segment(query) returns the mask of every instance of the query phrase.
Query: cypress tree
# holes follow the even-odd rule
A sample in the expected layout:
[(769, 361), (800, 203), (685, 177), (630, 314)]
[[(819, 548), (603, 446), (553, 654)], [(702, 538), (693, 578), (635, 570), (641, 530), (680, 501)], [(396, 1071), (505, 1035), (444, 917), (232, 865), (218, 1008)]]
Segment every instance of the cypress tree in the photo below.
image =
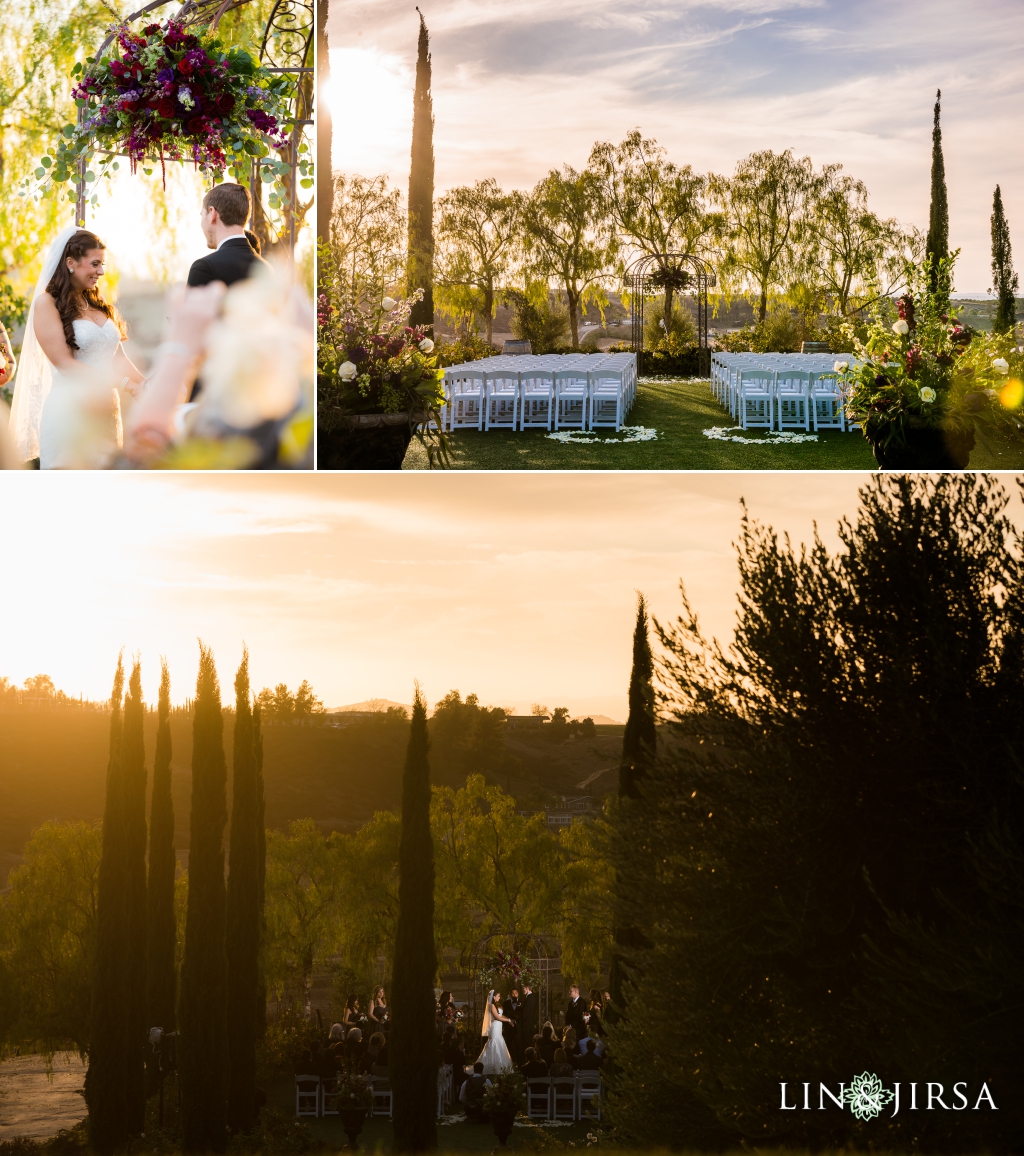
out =
[[(257, 837), (258, 859), (257, 869), (259, 918), (260, 924), (260, 946), (265, 942), (265, 891), (266, 857), (265, 804), (263, 770), (263, 741), (261, 727), (261, 708), (257, 700), (253, 706), (253, 739), (257, 789)], [(259, 973), (255, 1019), (258, 1037), (262, 1038), (266, 1029), (266, 982), (262, 949), (259, 955)]]
[(123, 723), (122, 700), (124, 681), (123, 661), (119, 654), (110, 703), (109, 749), (103, 827), (103, 839), (98, 881), (95, 965), (92, 990), (89, 1065), (85, 1083), (85, 1097), (89, 1112), (90, 1145), (97, 1153), (111, 1153), (124, 1145), (128, 1138), (123, 1033), (123, 1002), (127, 960), (125, 922), (124, 883), (125, 840), (121, 751)]
[(324, 243), (329, 243), (331, 218), (333, 210), (333, 180), (332, 145), (333, 133), (330, 104), (327, 95), (330, 79), (329, 46), (327, 28), (329, 13), (329, 0), (317, 0), (317, 70), (318, 94), (316, 118), (317, 124), (317, 238)]
[(395, 1150), (401, 1154), (436, 1150), (437, 1044), (435, 1021), (434, 981), (437, 969), (434, 940), (434, 869), (430, 814), (430, 782), (426, 706), (417, 684), (403, 778), (401, 830), (399, 852), (399, 904), (392, 985), (392, 1028), (390, 1040), (390, 1072), (394, 1098), (393, 1121)]
[(260, 936), (258, 823), (259, 817), (258, 785), (248, 670), (248, 653), (245, 649), (235, 680), (236, 702), (233, 745), (232, 806), (230, 836), (226, 934), (228, 1050), (229, 1059), (228, 1124), (233, 1131), (247, 1131), (254, 1123), (257, 1031), (256, 1014), (259, 985), (258, 957)]
[(433, 326), (433, 257), (434, 251), (433, 218), (434, 166), (433, 141), (433, 120), (431, 86), (431, 60), (429, 52), (429, 35), (421, 12), (416, 73), (408, 205), (408, 234), (407, 289), (409, 295), (417, 289), (423, 289), (423, 299), (412, 308), (410, 325)]
[[(653, 677), (653, 659), (649, 642), (649, 624), (645, 598), (638, 593), (636, 619), (633, 637), (633, 652), (628, 694), (629, 711), (624, 735), (619, 778), (619, 796), (622, 801), (640, 798), (640, 784), (651, 769), (656, 754), (656, 740)], [(635, 883), (624, 870), (619, 870), (616, 881), (617, 903), (619, 914), (614, 932), (615, 949), (612, 956), (609, 985), (613, 1006), (609, 1014), (612, 1023), (625, 1005), (625, 956), (647, 942), (643, 934), (635, 925), (624, 921), (625, 914), (633, 909), (635, 897)]]
[(145, 710), (142, 698), (140, 661), (135, 658), (129, 680), (129, 692), (125, 699), (121, 756), (124, 799), (125, 859), (124, 879), (125, 901), (126, 976), (123, 1003), (127, 1125), (130, 1133), (138, 1135), (145, 1130), (145, 1064), (147, 1033), (146, 1012), (147, 899), (146, 860), (147, 827), (145, 814), (146, 770), (143, 727)]
[(638, 787), (655, 757), (656, 742), (653, 679), (653, 660), (648, 638), (649, 628), (645, 598), (638, 593), (636, 622), (634, 627), (632, 665), (628, 694), (629, 712), (623, 738), (623, 747), (620, 765), (619, 796), (637, 798), (639, 793)]
[(926, 256), (931, 259), (931, 287), (933, 292), (939, 288), (939, 261), (948, 257), (948, 206), (940, 123), (940, 110), (941, 90), (937, 90), (934, 112), (932, 140), (931, 197), (929, 223), (926, 246)]
[(187, 1152), (222, 1151), (226, 1143), (226, 1079), (227, 1051), (224, 854), (223, 839), (226, 816), (226, 771), (220, 691), (212, 651), (200, 642), (200, 661), (193, 715), (192, 787), (189, 847), (189, 880), (184, 951), (181, 969), (178, 1019), (180, 1038), (178, 1050), (181, 1103), (182, 1149)]
[(1016, 324), (1015, 299), (1018, 288), (1018, 277), (1013, 270), (1009, 229), (1004, 213), (1000, 188), (998, 184), (995, 189), (991, 222), (993, 291), (997, 296), (997, 309), (994, 317), (993, 328), (996, 333), (1012, 333)]
[(176, 1023), (175, 926), (174, 897), (176, 862), (174, 843), (174, 814), (171, 787), (170, 678), (166, 660), (162, 660), (150, 825), (147, 910), (148, 930), (147, 953), (147, 1026), (159, 1026), (166, 1032), (174, 1032)]

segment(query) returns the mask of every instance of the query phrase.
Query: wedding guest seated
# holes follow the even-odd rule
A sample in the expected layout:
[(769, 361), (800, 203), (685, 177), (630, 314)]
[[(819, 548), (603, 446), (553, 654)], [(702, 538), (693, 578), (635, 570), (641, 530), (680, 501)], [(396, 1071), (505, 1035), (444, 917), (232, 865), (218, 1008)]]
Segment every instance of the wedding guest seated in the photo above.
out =
[(456, 1032), (450, 1029), (446, 1033), (442, 1042), (441, 1055), (442, 1063), (452, 1067), (454, 1085), (457, 1090), (466, 1078), (465, 1068), (466, 1064), (466, 1057), (465, 1052)]
[(323, 1079), (333, 1077), (335, 1069), (334, 1057), (321, 1047), (319, 1041), (314, 1041), (311, 1047), (311, 1054), (313, 1066), (312, 1071)]
[(582, 1057), (586, 1055), (589, 1043), (594, 1043), (596, 1053), (599, 1057), (603, 1057), (605, 1053), (605, 1047), (603, 1041), (593, 1033), (578, 1042), (577, 1049), (577, 1056)]
[(558, 1047), (558, 1044), (554, 1037), (554, 1028), (550, 1022), (546, 1022), (543, 1026), (539, 1046), (540, 1057), (549, 1065), (554, 1061), (554, 1054)]
[(364, 1049), (361, 1029), (352, 1027), (347, 1033), (345, 1043), (345, 1055), (346, 1063), (350, 1070), (357, 1071), (361, 1061)]
[(577, 1034), (574, 1028), (570, 1026), (564, 1029), (561, 1046), (566, 1053), (567, 1057), (579, 1054), (579, 1046), (577, 1040)]
[(568, 1062), (564, 1049), (559, 1048), (554, 1054), (554, 1062), (550, 1065), (549, 1072), (550, 1076), (559, 1078), (563, 1077), (572, 1076), (574, 1071), (572, 1064)]
[(539, 1057), (536, 1047), (531, 1047), (526, 1049), (525, 1056), (525, 1062), (521, 1070), (523, 1075), (527, 1078), (541, 1078), (549, 1076), (549, 1070), (548, 1065)]
[(371, 1065), (370, 1072), (373, 1076), (385, 1077), (389, 1077), (389, 1050), (386, 1044), (380, 1049), (375, 1062)]
[(579, 1057), (574, 1064), (577, 1071), (596, 1071), (601, 1069), (604, 1062), (604, 1058), (596, 1052), (597, 1041), (593, 1039), (586, 1040), (587, 1048), (586, 1054)]
[(344, 1027), (339, 1021), (332, 1024), (329, 1035), (329, 1040), (332, 1042), (342, 1040), (344, 1037)]
[(360, 1070), (362, 1074), (366, 1074), (370, 1072), (374, 1063), (377, 1062), (378, 1057), (385, 1044), (385, 1039), (382, 1033), (376, 1032), (371, 1035), (368, 1046), (360, 1064)]
[(485, 1088), (490, 1086), (490, 1081), (483, 1076), (484, 1064), (478, 1060), (474, 1065), (473, 1074), (464, 1081), (459, 1096), (459, 1101), (463, 1104), (467, 1117), (473, 1120), (480, 1120), (484, 1118), (483, 1097)]
[(303, 1075), (310, 1075), (315, 1074), (315, 1069), (311, 1051), (310, 1049), (304, 1049), (294, 1065), (293, 1069), (296, 1076)]

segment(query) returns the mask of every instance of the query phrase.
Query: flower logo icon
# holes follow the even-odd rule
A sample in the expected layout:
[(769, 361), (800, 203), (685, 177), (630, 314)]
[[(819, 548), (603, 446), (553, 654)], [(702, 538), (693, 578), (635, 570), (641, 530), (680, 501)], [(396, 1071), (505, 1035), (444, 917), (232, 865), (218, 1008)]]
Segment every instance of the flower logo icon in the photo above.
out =
[(880, 1115), (883, 1107), (894, 1099), (893, 1092), (884, 1088), (878, 1076), (865, 1072), (853, 1078), (849, 1087), (844, 1091), (844, 1102), (849, 1105), (854, 1116), (861, 1120), (870, 1120)]

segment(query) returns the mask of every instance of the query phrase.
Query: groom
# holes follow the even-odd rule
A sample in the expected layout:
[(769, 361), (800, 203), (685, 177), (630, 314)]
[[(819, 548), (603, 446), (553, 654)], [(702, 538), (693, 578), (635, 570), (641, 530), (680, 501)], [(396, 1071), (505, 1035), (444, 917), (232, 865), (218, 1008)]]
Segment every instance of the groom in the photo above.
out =
[(215, 252), (195, 261), (189, 270), (188, 286), (200, 286), (216, 281), (229, 285), (249, 277), (256, 265), (267, 265), (247, 240), (244, 226), (251, 213), (251, 200), (249, 191), (245, 186), (233, 183), (223, 183), (215, 186), (204, 195), (200, 223), (208, 248)]

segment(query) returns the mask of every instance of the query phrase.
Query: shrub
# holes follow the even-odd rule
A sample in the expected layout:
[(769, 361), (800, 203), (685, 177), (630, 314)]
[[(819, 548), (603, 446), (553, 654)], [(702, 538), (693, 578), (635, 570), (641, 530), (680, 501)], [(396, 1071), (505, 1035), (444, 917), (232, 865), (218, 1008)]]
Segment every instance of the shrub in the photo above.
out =
[(523, 293), (513, 290), (505, 292), (505, 298), (512, 311), (511, 328), (513, 335), (520, 340), (530, 340), (533, 354), (539, 354), (566, 351), (571, 322), (565, 305), (549, 296), (538, 304), (532, 301)]

